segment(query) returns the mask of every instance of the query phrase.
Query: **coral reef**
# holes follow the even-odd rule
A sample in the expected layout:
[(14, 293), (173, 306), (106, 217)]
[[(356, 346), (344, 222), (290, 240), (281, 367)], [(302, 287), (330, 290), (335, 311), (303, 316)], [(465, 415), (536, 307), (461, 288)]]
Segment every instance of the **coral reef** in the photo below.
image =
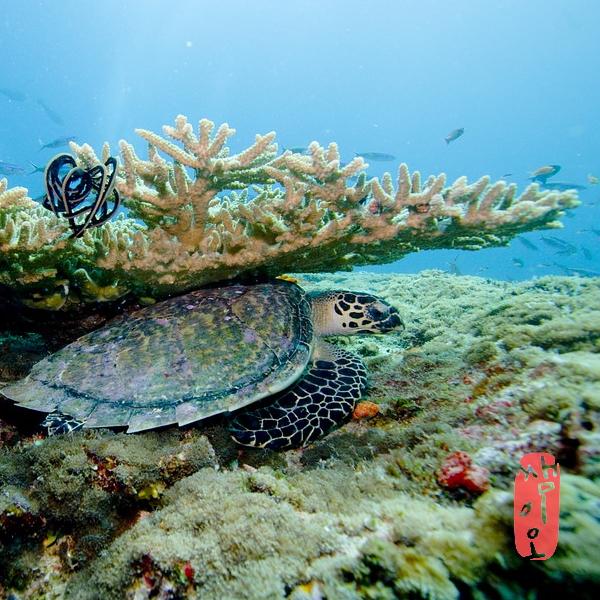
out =
[[(380, 406), (369, 418), (354, 420), (308, 448), (283, 453), (234, 447), (221, 416), (193, 427), (129, 435), (107, 431), (77, 432), (67, 436), (44, 437), (9, 403), (0, 403), (0, 598), (177, 598), (362, 599), (407, 597), (433, 600), (519, 598), (560, 594), (595, 599), (599, 581), (600, 376), (599, 341), (600, 280), (591, 278), (551, 277), (515, 284), (429, 271), (413, 276), (379, 276), (369, 273), (298, 276), (302, 285), (313, 291), (342, 287), (378, 294), (398, 307), (406, 322), (406, 334), (336, 341), (362, 356), (370, 371), (368, 401)], [(523, 561), (514, 548), (512, 492), (519, 459), (527, 452), (553, 453), (561, 467), (561, 529), (556, 553), (548, 561)], [(448, 486), (437, 479), (452, 456), (460, 458), (460, 486)], [(463, 485), (470, 467), (490, 471), (482, 485)], [(5, 338), (15, 352), (34, 353), (35, 337), (17, 344), (13, 333)], [(15, 360), (14, 377), (20, 376), (24, 362)], [(3, 376), (10, 377), (10, 363), (5, 363)]]
[(438, 480), (440, 484), (451, 489), (463, 488), (471, 492), (483, 492), (488, 489), (489, 481), (489, 471), (483, 467), (477, 465), (473, 465), (472, 459), (467, 452), (455, 451), (446, 458), (438, 473)]
[[(368, 180), (363, 159), (358, 157), (343, 167), (336, 143), (324, 148), (313, 141), (306, 156), (287, 151), (278, 157), (273, 133), (259, 136), (251, 147), (230, 157), (226, 141), (235, 131), (225, 124), (213, 135), (214, 124), (205, 119), (200, 121), (198, 135), (184, 116), (178, 116), (173, 127), (164, 127), (166, 138), (142, 129), (136, 132), (149, 143), (149, 160), (139, 159), (131, 143), (120, 142), (121, 160), (116, 185), (128, 213), (70, 240), (68, 222), (45, 211), (27, 197), (25, 188), (7, 189), (6, 179), (0, 185), (0, 282), (33, 308), (57, 309), (69, 302), (110, 301), (131, 293), (139, 298), (169, 295), (244, 274), (278, 275), (285, 272), (350, 270), (353, 266), (391, 262), (419, 249), (444, 248), (476, 249), (505, 244), (515, 235), (533, 229), (557, 227), (564, 210), (578, 205), (573, 192), (542, 191), (534, 184), (517, 197), (515, 184), (491, 183), (488, 175), (470, 185), (463, 176), (447, 187), (445, 175), (431, 176), (422, 183), (419, 172), (410, 173), (405, 163), (400, 166), (396, 188), (390, 174)], [(99, 159), (88, 145), (70, 144), (82, 169), (91, 169), (109, 160), (111, 150), (106, 143)]]

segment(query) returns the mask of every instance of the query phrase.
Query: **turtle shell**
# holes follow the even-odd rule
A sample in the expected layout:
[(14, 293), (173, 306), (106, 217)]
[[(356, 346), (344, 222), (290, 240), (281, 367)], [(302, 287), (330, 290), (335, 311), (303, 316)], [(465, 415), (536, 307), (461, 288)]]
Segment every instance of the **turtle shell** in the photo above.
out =
[(294, 283), (278, 281), (248, 286), (236, 285), (200, 290), (147, 307), (119, 318), (111, 324), (84, 336), (35, 365), (26, 379), (3, 388), (2, 393), (22, 406), (45, 412), (59, 411), (85, 421), (85, 427), (128, 426), (128, 431), (133, 432), (176, 423), (183, 425), (220, 413), (235, 410), (288, 387), (300, 377), (311, 357), (314, 344), (311, 302), (306, 293)]

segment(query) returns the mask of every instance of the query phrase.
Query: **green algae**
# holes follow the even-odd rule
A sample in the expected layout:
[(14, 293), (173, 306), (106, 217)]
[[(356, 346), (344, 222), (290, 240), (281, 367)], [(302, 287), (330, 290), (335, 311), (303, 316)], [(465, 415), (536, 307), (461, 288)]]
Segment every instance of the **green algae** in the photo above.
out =
[[(368, 399), (380, 405), (375, 419), (349, 423), (304, 450), (279, 453), (238, 448), (229, 440), (223, 418), (180, 430), (170, 429), (129, 436), (105, 431), (44, 439), (3, 436), (0, 426), (0, 594), (12, 592), (19, 598), (301, 598), (309, 587), (327, 598), (522, 598), (562, 591), (589, 598), (600, 577), (597, 561), (598, 482), (600, 475), (600, 361), (598, 350), (600, 287), (598, 280), (556, 277), (514, 284), (429, 271), (416, 276), (335, 275), (306, 277), (300, 281), (309, 289), (344, 288), (378, 293), (398, 307), (406, 323), (405, 334), (336, 341), (364, 357), (371, 374)], [(560, 543), (553, 558), (534, 565), (517, 555), (512, 532), (512, 488), (517, 463), (523, 453), (548, 451), (558, 458), (563, 476)], [(455, 450), (468, 451), (476, 464), (490, 469), (491, 490), (483, 495), (440, 487), (436, 474), (447, 455)], [(10, 418), (10, 406), (2, 405), (4, 419)]]

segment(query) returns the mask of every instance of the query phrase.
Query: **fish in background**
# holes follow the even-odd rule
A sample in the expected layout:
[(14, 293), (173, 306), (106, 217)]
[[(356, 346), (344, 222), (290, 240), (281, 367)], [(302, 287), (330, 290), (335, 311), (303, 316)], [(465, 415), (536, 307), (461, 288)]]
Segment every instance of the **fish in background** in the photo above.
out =
[(359, 153), (357, 152), (353, 152), (357, 157), (361, 157), (367, 160), (378, 162), (388, 162), (396, 160), (395, 156), (390, 154), (377, 152), (363, 152)]
[(0, 174), (5, 175), (19, 175), (25, 173), (25, 168), (21, 166), (0, 161)]
[(577, 252), (577, 246), (551, 235), (546, 236), (542, 235), (541, 240), (547, 245), (555, 249), (556, 254), (571, 256)]
[(554, 262), (553, 265), (559, 269), (565, 274), (570, 276), (591, 277), (600, 277), (600, 271), (584, 268), (579, 268), (571, 267)]
[(541, 184), (544, 189), (563, 192), (568, 190), (572, 190), (581, 191), (588, 188), (584, 185), (568, 182), (555, 181), (557, 182), (544, 182)]
[(45, 104), (43, 100), (39, 99), (37, 102), (48, 117), (51, 121), (58, 125), (64, 125), (64, 122), (61, 116), (51, 109)]
[(581, 245), (581, 249), (585, 259), (590, 261), (594, 260), (594, 256), (590, 249), (585, 246)]
[(17, 90), (8, 88), (0, 88), (0, 94), (1, 94), (13, 101), (22, 102), (26, 100), (27, 96), (21, 92)]
[(41, 139), (39, 140), (40, 146), (39, 151), (47, 148), (51, 149), (60, 148), (58, 147), (68, 146), (70, 141), (74, 141), (78, 138), (75, 136), (62, 136), (52, 141), (47, 143), (43, 143)]
[(29, 163), (33, 168), (34, 169), (27, 174), (31, 175), (38, 172), (43, 173), (45, 172), (46, 166), (39, 166), (30, 161), (28, 161)]
[(462, 276), (462, 274), (460, 270), (457, 265), (457, 261), (459, 256), (458, 254), (452, 262), (445, 261), (448, 266), (449, 264), (449, 270), (451, 275)]
[(465, 133), (465, 127), (461, 127), (453, 130), (444, 138), (446, 145), (448, 145), (460, 137)]
[(546, 165), (539, 168), (534, 171), (529, 173), (530, 177), (528, 178), (533, 182), (537, 182), (542, 184), (546, 184), (547, 179), (557, 174), (561, 169), (561, 165)]
[(591, 173), (589, 173), (587, 177), (588, 181), (590, 184), (591, 185), (598, 185), (600, 181), (600, 179), (596, 176)]
[(532, 242), (526, 238), (525, 238), (521, 236), (517, 236), (517, 238), (524, 246), (530, 250), (537, 251), (539, 250), (537, 246)]
[(283, 152), (289, 151), (293, 153), (294, 154), (298, 154), (303, 155), (305, 156), (309, 154), (309, 149), (308, 147), (300, 146), (295, 146), (286, 148), (282, 144), (281, 148), (282, 147)]

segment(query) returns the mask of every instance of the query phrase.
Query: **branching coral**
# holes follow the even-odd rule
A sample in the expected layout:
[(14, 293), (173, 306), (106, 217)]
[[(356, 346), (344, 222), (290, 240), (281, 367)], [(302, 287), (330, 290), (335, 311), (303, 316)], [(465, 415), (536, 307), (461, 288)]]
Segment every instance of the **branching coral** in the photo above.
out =
[[(141, 295), (163, 295), (176, 293), (243, 274), (277, 275), (284, 272), (350, 270), (353, 266), (391, 262), (420, 249), (445, 248), (476, 249), (507, 244), (511, 237), (528, 230), (557, 227), (564, 210), (578, 205), (573, 192), (541, 191), (531, 184), (519, 198), (515, 186), (501, 181), (491, 185), (487, 176), (470, 185), (463, 176), (447, 188), (445, 175), (431, 176), (422, 184), (419, 172), (411, 173), (402, 163), (395, 188), (390, 174), (367, 180), (363, 158), (357, 158), (343, 167), (335, 142), (326, 149), (313, 141), (306, 156), (287, 151), (278, 157), (273, 133), (257, 137), (253, 146), (231, 157), (226, 142), (235, 131), (224, 123), (213, 136), (214, 124), (205, 119), (200, 122), (197, 136), (185, 117), (178, 116), (173, 127), (164, 127), (165, 138), (144, 129), (136, 132), (149, 143), (149, 160), (140, 160), (131, 144), (120, 142), (121, 159), (117, 185), (128, 214), (87, 232), (78, 240), (69, 240), (67, 224), (39, 208), (27, 198), (25, 189), (0, 187), (0, 270), (3, 283), (33, 305), (55, 309), (60, 301), (45, 302), (60, 287), (62, 299), (109, 300), (129, 292)], [(72, 151), (85, 169), (106, 160), (111, 152), (105, 143), (101, 161), (89, 146), (72, 144)]]

